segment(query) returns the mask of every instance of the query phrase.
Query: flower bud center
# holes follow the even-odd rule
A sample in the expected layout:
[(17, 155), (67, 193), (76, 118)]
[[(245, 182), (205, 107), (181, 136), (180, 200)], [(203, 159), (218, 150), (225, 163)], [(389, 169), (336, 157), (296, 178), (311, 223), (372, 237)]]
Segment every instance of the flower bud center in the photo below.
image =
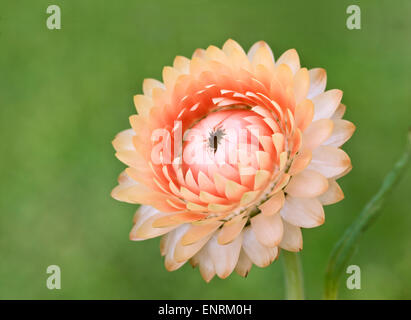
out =
[[(195, 178), (200, 171), (212, 177), (214, 173), (219, 173), (239, 183), (240, 183), (240, 167), (258, 168), (256, 153), (262, 149), (259, 138), (267, 128), (254, 123), (255, 119), (261, 117), (252, 111), (243, 109), (231, 109), (211, 113), (206, 117), (194, 125), (187, 133), (184, 139), (183, 152), (183, 163), (184, 173), (190, 168)], [(264, 123), (262, 120), (257, 123)], [(249, 174), (254, 174), (254, 170)]]

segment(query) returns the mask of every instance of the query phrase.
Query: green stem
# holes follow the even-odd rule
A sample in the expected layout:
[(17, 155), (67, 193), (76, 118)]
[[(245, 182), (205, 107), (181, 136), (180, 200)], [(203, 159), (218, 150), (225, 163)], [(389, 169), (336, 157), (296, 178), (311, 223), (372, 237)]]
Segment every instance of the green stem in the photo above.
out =
[(373, 223), (379, 215), (381, 207), (404, 173), (411, 159), (411, 129), (408, 134), (408, 142), (404, 153), (384, 179), (379, 191), (374, 196), (363, 209), (359, 215), (348, 228), (342, 237), (335, 246), (330, 257), (326, 272), (324, 299), (337, 299), (339, 280), (353, 254), (360, 237)]
[(286, 299), (291, 300), (304, 300), (303, 272), (299, 253), (291, 252), (284, 250), (282, 252), (283, 268), (285, 277), (286, 295)]

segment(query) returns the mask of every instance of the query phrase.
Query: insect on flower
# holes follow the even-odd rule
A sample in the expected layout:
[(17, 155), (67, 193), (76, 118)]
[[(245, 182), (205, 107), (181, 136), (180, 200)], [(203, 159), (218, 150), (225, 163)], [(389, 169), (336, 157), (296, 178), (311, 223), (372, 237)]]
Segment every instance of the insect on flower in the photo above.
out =
[[(119, 176), (119, 185), (112, 190), (113, 199), (141, 205), (136, 213), (129, 239), (137, 241), (162, 236), (160, 246), (167, 270), (176, 270), (188, 261), (199, 268), (203, 278), (208, 282), (216, 275), (224, 279), (234, 271), (246, 277), (253, 264), (262, 267), (268, 266), (278, 257), (280, 249), (299, 252), (303, 244), (301, 228), (312, 228), (323, 224), (325, 219), (323, 206), (343, 200), (343, 193), (336, 180), (351, 171), (351, 158), (340, 148), (352, 135), (356, 126), (342, 118), (346, 107), (341, 103), (342, 91), (335, 89), (326, 91), (326, 71), (320, 68), (311, 69), (301, 68), (297, 52), (293, 49), (286, 51), (276, 60), (269, 46), (263, 41), (256, 42), (246, 54), (237, 42), (228, 39), (221, 50), (214, 46), (195, 50), (192, 59), (179, 56), (175, 58), (173, 66), (163, 68), (163, 82), (152, 79), (143, 80), (143, 94), (134, 96), (137, 114), (130, 117), (131, 129), (120, 132), (113, 141), (117, 157), (128, 166)], [(159, 129), (163, 133), (161, 139), (151, 138)]]

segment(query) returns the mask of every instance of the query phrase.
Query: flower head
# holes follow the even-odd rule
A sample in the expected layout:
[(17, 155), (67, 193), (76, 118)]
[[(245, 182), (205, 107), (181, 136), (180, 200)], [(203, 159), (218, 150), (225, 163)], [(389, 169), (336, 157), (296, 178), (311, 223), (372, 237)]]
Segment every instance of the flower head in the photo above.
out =
[(319, 68), (309, 70), (300, 67), (299, 57), (294, 49), (288, 50), (276, 61), (269, 46), (261, 41), (253, 45), (247, 55), (238, 43), (229, 39), (221, 49), (213, 46), (195, 51), (191, 60), (180, 56), (175, 58), (173, 66), (163, 68), (163, 83), (153, 79), (144, 79), (142, 95), (135, 95), (134, 100), (138, 114), (130, 117), (131, 129), (120, 132), (113, 141), (117, 157), (129, 167), (119, 175), (119, 185), (111, 192), (114, 198), (121, 201), (142, 204), (136, 213), (130, 236), (131, 240), (141, 240), (162, 236), (160, 247), (168, 271), (176, 270), (188, 261), (194, 266), (198, 266), (204, 279), (209, 282), (216, 274), (223, 279), (234, 271), (245, 277), (253, 264), (264, 268), (277, 258), (280, 248), (291, 251), (302, 250), (301, 228), (312, 228), (324, 223), (323, 206), (340, 201), (345, 196), (336, 181), (351, 170), (350, 157), (339, 147), (350, 138), (356, 128), (352, 123), (341, 119), (346, 107), (341, 103), (342, 91), (335, 89), (326, 91), (326, 71)]

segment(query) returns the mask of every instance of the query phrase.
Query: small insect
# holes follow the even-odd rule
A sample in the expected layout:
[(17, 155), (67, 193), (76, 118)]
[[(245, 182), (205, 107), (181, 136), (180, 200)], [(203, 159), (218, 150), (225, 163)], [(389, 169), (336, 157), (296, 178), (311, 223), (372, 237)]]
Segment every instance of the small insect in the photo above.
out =
[(214, 128), (209, 132), (208, 143), (209, 148), (214, 152), (214, 155), (217, 152), (218, 146), (220, 143), (225, 134), (225, 132), (223, 128), (220, 127), (222, 126), (218, 126)]

